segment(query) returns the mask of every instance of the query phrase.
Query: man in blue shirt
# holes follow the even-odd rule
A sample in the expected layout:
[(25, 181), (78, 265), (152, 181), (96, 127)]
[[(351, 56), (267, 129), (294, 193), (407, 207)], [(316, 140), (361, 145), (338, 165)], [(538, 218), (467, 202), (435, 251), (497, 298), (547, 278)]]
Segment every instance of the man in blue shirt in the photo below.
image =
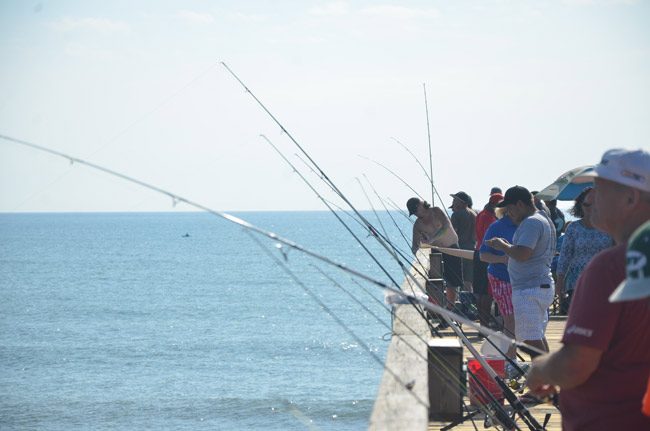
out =
[[(515, 324), (512, 300), (512, 291), (507, 266), (508, 258), (503, 251), (496, 250), (486, 243), (493, 238), (503, 238), (511, 242), (517, 227), (506, 213), (507, 211), (502, 208), (497, 208), (495, 212), (497, 216), (504, 215), (489, 226), (484, 236), (483, 241), (479, 249), (480, 259), (488, 264), (489, 293), (495, 301), (498, 307), (504, 323), (504, 330), (507, 335), (515, 337)], [(507, 353), (510, 358), (515, 358), (516, 349), (513, 345)]]

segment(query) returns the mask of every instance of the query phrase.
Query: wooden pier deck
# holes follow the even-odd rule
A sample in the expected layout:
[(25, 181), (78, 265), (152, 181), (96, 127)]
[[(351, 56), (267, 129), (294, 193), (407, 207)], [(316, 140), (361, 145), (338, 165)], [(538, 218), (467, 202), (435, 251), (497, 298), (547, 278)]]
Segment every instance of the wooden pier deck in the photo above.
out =
[[(549, 404), (544, 404), (529, 408), (533, 416), (541, 423), (542, 423), (546, 414), (551, 414), (550, 420), (547, 425), (546, 431), (561, 431), (561, 415), (557, 408)], [(566, 320), (566, 317), (558, 317), (552, 316), (546, 331), (546, 335), (551, 351), (558, 350), (561, 346), (560, 341), (563, 333)], [(471, 421), (470, 420), (451, 429), (457, 431), (474, 431), (475, 429)], [(427, 429), (430, 431), (439, 430), (449, 424), (448, 422), (429, 422)], [(476, 425), (478, 429), (483, 429), (484, 415), (480, 414), (475, 417)], [(482, 342), (475, 334), (469, 338), (473, 345), (478, 349)], [(455, 337), (452, 331), (445, 331), (442, 335), (451, 337)], [(464, 349), (465, 362), (471, 356), (468, 350)], [(522, 430), (527, 430), (527, 428), (519, 419), (517, 423)], [(470, 401), (465, 397), (464, 401), (467, 405)], [(527, 360), (527, 355), (523, 355)]]
[[(428, 351), (428, 342), (433, 338), (425, 321), (412, 305), (398, 305), (394, 307), (393, 336), (387, 353), (386, 366), (378, 392), (369, 425), (369, 430), (439, 430), (447, 426), (450, 422), (429, 422), (429, 383), (427, 355)], [(528, 409), (541, 424), (546, 414), (550, 412), (551, 416), (546, 429), (552, 431), (561, 430), (561, 417), (559, 411), (551, 405), (539, 405)], [(552, 317), (546, 333), (551, 350), (558, 350), (564, 329), (566, 318)], [(416, 262), (420, 266), (423, 273), (428, 273), (428, 252), (421, 251)], [(475, 331), (466, 331), (470, 341), (478, 350), (482, 342)], [(452, 428), (457, 431), (474, 430), (474, 425), (469, 420)], [(484, 415), (479, 414), (474, 417), (477, 429), (483, 429)], [(450, 330), (445, 330), (441, 334), (444, 338), (455, 339), (456, 335)], [(412, 285), (406, 279), (401, 289), (411, 292)], [(465, 362), (471, 354), (465, 347), (463, 351)], [(522, 429), (527, 429), (520, 420), (516, 421)], [(422, 286), (426, 280), (416, 276)], [(465, 405), (469, 401), (465, 396)]]

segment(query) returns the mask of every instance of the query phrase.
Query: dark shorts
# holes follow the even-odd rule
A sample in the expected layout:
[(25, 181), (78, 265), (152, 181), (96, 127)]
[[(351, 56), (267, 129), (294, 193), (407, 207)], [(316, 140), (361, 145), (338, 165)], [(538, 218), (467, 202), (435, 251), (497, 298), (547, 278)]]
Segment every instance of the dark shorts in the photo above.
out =
[[(443, 257), (444, 262), (443, 271), (443, 276), (447, 286), (452, 287), (461, 288), (463, 285), (463, 265), (462, 258), (445, 254)], [(452, 248), (458, 248), (456, 245), (456, 247), (452, 246)]]
[(473, 259), (473, 292), (476, 294), (489, 294), (489, 289), (488, 291), (489, 283), (487, 273), (488, 264), (481, 261), (479, 255), (479, 251), (475, 251)]

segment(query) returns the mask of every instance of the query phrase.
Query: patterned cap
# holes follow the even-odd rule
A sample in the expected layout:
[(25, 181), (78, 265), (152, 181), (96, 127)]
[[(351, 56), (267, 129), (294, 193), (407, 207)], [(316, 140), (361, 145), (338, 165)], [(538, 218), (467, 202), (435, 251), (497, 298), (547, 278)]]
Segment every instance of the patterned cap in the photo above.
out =
[(633, 234), (628, 243), (626, 258), (626, 266), (627, 278), (617, 288), (609, 298), (609, 302), (615, 302), (635, 300), (650, 297), (650, 220), (639, 227)]

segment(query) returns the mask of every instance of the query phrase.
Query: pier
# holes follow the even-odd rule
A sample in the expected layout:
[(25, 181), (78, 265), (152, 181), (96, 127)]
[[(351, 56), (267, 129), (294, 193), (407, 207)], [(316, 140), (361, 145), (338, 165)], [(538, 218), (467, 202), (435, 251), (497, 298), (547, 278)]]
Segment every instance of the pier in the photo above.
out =
[[(460, 343), (451, 328), (440, 332), (442, 338), (434, 337), (422, 316), (415, 307), (409, 304), (393, 306), (393, 335), (387, 353), (384, 371), (370, 419), (369, 430), (440, 430), (450, 425), (451, 421), (439, 420), (430, 420), (429, 402), (431, 394), (436, 402), (440, 402), (439, 398), (447, 394), (452, 400), (459, 396), (447, 387), (441, 387), (440, 383), (429, 371), (429, 344), (434, 340), (447, 340), (451, 345)], [(543, 423), (546, 415), (551, 414), (546, 429), (550, 431), (561, 430), (561, 414), (555, 407), (549, 404), (542, 404), (528, 408), (538, 422)], [(551, 351), (559, 349), (561, 339), (567, 317), (551, 316), (546, 335)], [(429, 274), (429, 250), (419, 250), (415, 263), (422, 274)], [(483, 343), (476, 330), (464, 328), (468, 338), (476, 349)], [(451, 428), (458, 431), (475, 430), (470, 419)], [(479, 413), (473, 417), (478, 429), (484, 429), (485, 414)], [(406, 278), (401, 290), (411, 293), (413, 288)], [(468, 349), (462, 348), (463, 362), (466, 364), (471, 355)], [(412, 268), (413, 274), (423, 287), (426, 281)], [(522, 430), (527, 430), (525, 425), (519, 419), (517, 423)], [(469, 399), (464, 395), (463, 405), (469, 405)], [(506, 410), (511, 410), (506, 401)]]

